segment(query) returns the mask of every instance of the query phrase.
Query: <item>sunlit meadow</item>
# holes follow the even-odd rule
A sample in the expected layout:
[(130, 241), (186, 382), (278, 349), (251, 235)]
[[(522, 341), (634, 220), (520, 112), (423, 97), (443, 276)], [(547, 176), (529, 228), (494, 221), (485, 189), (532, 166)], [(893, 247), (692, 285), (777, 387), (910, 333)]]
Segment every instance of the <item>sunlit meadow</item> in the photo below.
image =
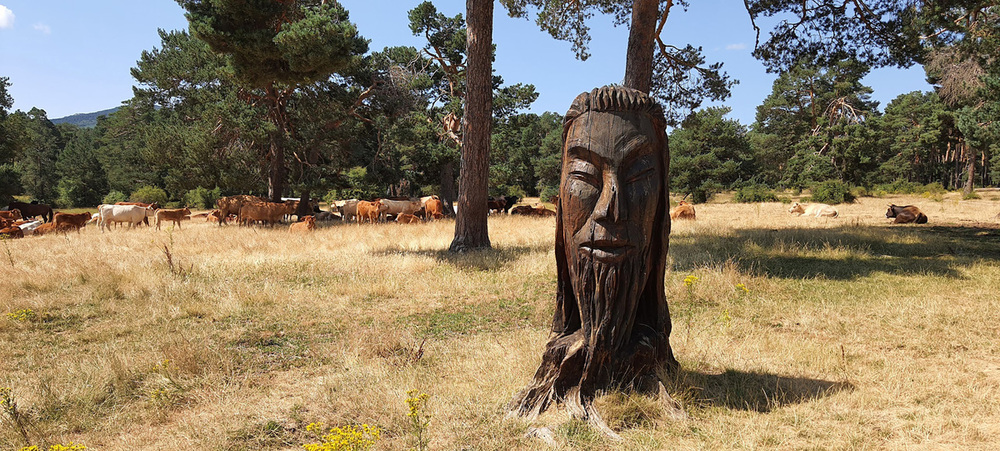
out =
[[(447, 253), (455, 222), (402, 225), (323, 224), (312, 234), (290, 234), (286, 228), (239, 228), (186, 220), (181, 229), (95, 230), (0, 242), (0, 387), (10, 388), (20, 420), (0, 411), (0, 449), (73, 442), (97, 450), (170, 449), (300, 449), (319, 440), (312, 424), (354, 433), (379, 449), (538, 449), (543, 443), (524, 436), (530, 424), (505, 417), (504, 403), (530, 379), (539, 362), (554, 304), (553, 218), (490, 217), (492, 251), (458, 255)], [(992, 448), (1000, 435), (1000, 234), (995, 216), (1000, 210), (999, 193), (983, 192), (979, 200), (961, 200), (959, 195), (866, 198), (841, 206), (838, 219), (791, 217), (786, 203), (732, 204), (724, 196), (697, 208), (697, 220), (673, 223), (666, 288), (673, 319), (672, 346), (684, 370), (668, 386), (689, 417), (668, 416), (650, 398), (611, 392), (597, 402), (608, 423), (626, 439), (619, 445), (557, 411), (540, 418), (565, 449), (758, 448)], [(927, 225), (890, 225), (884, 217), (887, 202), (918, 205), (931, 218)], [(414, 423), (413, 393), (425, 394)]]

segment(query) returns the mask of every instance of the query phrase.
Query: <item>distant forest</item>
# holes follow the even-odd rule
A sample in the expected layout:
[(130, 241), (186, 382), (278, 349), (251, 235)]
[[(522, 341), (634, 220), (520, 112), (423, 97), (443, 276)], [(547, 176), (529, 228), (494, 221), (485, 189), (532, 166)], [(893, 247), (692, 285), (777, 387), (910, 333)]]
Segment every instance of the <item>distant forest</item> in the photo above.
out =
[(61, 124), (67, 124), (83, 128), (91, 128), (96, 127), (97, 123), (98, 117), (111, 115), (120, 109), (116, 107), (114, 108), (108, 109), (90, 113), (82, 113), (74, 114), (60, 118), (52, 119), (51, 122), (56, 125)]
[[(456, 198), (464, 103), (465, 23), (463, 16), (445, 17), (427, 1), (409, 12), (413, 34), (428, 38), (425, 47), (390, 47), (370, 52), (342, 9), (333, 14), (345, 31), (325, 75), (307, 81), (299, 75), (256, 89), (245, 81), (276, 74), (254, 74), (234, 63), (236, 56), (212, 52), (212, 34), (160, 30), (161, 46), (144, 52), (131, 72), (136, 82), (135, 96), (115, 109), (49, 121), (44, 110), (12, 111), (7, 78), (0, 79), (0, 202), (19, 194), (61, 207), (85, 206), (152, 193), (171, 202), (207, 207), (218, 195), (279, 193), (284, 196), (335, 199), (439, 194), (449, 203)], [(702, 72), (704, 89), (692, 100), (681, 102), (668, 89), (656, 95), (669, 110), (670, 192), (700, 203), (723, 191), (740, 191), (746, 200), (772, 199), (774, 190), (803, 190), (834, 186), (857, 195), (942, 189), (971, 191), (975, 188), (1000, 184), (1000, 76), (995, 57), (1000, 40), (982, 39), (971, 53), (943, 45), (925, 52), (921, 60), (934, 91), (901, 94), (880, 112), (862, 80), (874, 65), (856, 59), (798, 60), (780, 72), (751, 125), (727, 119), (727, 107), (701, 108), (701, 99), (725, 99), (732, 82), (714, 65)], [(489, 173), (489, 194), (549, 197), (556, 194), (560, 175), (562, 119), (561, 113), (524, 114), (538, 95), (533, 85), (509, 82), (494, 74), (493, 119)], [(291, 48), (290, 52), (308, 59), (312, 53)]]

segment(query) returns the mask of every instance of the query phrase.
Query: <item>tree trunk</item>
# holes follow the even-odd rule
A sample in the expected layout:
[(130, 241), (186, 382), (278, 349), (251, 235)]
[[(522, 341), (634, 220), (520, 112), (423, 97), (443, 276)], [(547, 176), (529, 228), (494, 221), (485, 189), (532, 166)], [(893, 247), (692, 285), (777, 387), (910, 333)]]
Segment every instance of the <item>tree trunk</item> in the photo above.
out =
[(440, 167), (440, 180), (441, 192), (440, 194), (444, 209), (445, 216), (454, 216), (455, 209), (452, 207), (456, 197), (454, 174), (454, 161), (449, 161)]
[(467, 89), (463, 119), (463, 139), (459, 180), (458, 211), (456, 222), (455, 237), (449, 249), (453, 252), (491, 248), (488, 232), (487, 218), (488, 168), (492, 119), (492, 40), (493, 0), (467, 0)]
[(303, 190), (300, 194), (300, 200), (296, 210), (295, 214), (299, 220), (306, 216), (313, 215), (314, 213), (311, 204), (311, 190)]
[(626, 57), (626, 67), (624, 81), (624, 86), (644, 92), (649, 94), (651, 88), (653, 69), (653, 56), (655, 44), (657, 20), (659, 16), (658, 0), (634, 0), (629, 40)]
[(966, 173), (966, 179), (963, 192), (966, 196), (972, 193), (974, 189), (975, 169), (976, 156), (970, 147), (966, 146), (967, 154)]
[(268, 177), (268, 197), (273, 202), (280, 202), (285, 189), (287, 173), (284, 163), (284, 144), (286, 132), (288, 128), (286, 104), (282, 95), (275, 86), (271, 85), (265, 89), (269, 112), (269, 119), (275, 126), (275, 130), (269, 135), (270, 145), (267, 160), (269, 164)]

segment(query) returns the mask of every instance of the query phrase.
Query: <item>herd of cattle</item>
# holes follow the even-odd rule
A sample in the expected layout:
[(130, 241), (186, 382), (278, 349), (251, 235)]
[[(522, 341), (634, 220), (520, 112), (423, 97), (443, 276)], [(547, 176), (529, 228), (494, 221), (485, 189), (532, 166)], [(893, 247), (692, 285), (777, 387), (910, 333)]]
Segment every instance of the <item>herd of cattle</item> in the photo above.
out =
[[(135, 202), (120, 202), (113, 205), (100, 205), (97, 213), (54, 213), (51, 207), (43, 204), (14, 202), (0, 212), (0, 237), (19, 238), (28, 235), (44, 235), (50, 233), (76, 231), (95, 222), (102, 232), (118, 225), (128, 224), (130, 228), (143, 224), (148, 225), (152, 217), (158, 230), (165, 221), (180, 227), (182, 220), (200, 218), (223, 225), (232, 222), (242, 225), (262, 224), (275, 225), (289, 219), (298, 209), (298, 201), (271, 202), (257, 196), (237, 195), (218, 199), (214, 211), (193, 215), (189, 209), (165, 209), (156, 204), (146, 204)], [(318, 204), (312, 204), (313, 215), (303, 216), (288, 227), (294, 232), (307, 232), (315, 229), (317, 221), (339, 220), (361, 224), (393, 221), (407, 224), (438, 220), (445, 216), (443, 202), (436, 196), (427, 196), (422, 198), (361, 200), (353, 199), (338, 201), (332, 204), (329, 211), (320, 210)], [(547, 217), (557, 213), (542, 206), (518, 205), (520, 198), (510, 196), (490, 198), (487, 205), (490, 213), (495, 213)], [(894, 218), (894, 223), (927, 223), (927, 216), (915, 206), (899, 206), (890, 204), (885, 218)], [(799, 216), (827, 217), (836, 218), (839, 214), (835, 207), (825, 204), (801, 204), (797, 202), (792, 204), (789, 213)], [(696, 220), (695, 207), (682, 200), (669, 214), (672, 220)]]
[[(221, 225), (231, 223), (243, 225), (264, 224), (273, 226), (290, 219), (298, 209), (298, 200), (287, 200), (283, 202), (271, 202), (261, 197), (246, 195), (236, 195), (218, 199), (214, 210), (193, 215), (189, 208), (165, 209), (154, 203), (120, 202), (113, 205), (100, 205), (96, 213), (53, 213), (53, 209), (45, 204), (14, 202), (0, 212), (0, 236), (18, 238), (31, 234), (40, 235), (56, 232), (78, 231), (88, 224), (95, 223), (102, 232), (116, 226), (126, 224), (131, 228), (144, 224), (148, 226), (152, 217), (158, 230), (164, 222), (174, 224), (180, 229), (182, 220), (203, 219)], [(311, 205), (314, 215), (303, 216), (289, 227), (290, 232), (314, 231), (316, 222), (338, 220), (361, 224), (393, 221), (408, 224), (438, 220), (445, 217), (444, 205), (438, 196), (427, 196), (421, 198), (360, 200), (352, 199), (335, 202), (328, 211), (320, 210), (318, 203)], [(510, 197), (489, 198), (490, 213), (498, 212), (534, 216), (554, 216), (555, 212), (540, 206), (516, 205), (520, 198)]]

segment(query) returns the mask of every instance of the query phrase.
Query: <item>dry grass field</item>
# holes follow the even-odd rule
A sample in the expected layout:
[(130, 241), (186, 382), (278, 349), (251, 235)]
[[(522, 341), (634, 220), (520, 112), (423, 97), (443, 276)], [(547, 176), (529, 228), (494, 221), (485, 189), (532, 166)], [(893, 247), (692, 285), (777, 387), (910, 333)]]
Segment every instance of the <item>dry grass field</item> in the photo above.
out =
[[(15, 422), (8, 407), (0, 412), (0, 449), (21, 449), (25, 433), (33, 445), (79, 442), (94, 450), (177, 449), (298, 449), (317, 440), (306, 426), (317, 421), (332, 426), (370, 424), (382, 430), (376, 449), (404, 449), (417, 446), (406, 400), (412, 388), (426, 395), (428, 449), (539, 449), (542, 442), (524, 437), (528, 423), (504, 418), (504, 403), (529, 381), (540, 360), (554, 303), (555, 267), (552, 247), (554, 219), (494, 216), (489, 219), (494, 251), (457, 255), (447, 253), (455, 223), (362, 226), (321, 224), (313, 234), (290, 234), (286, 229), (223, 227), (188, 220), (181, 230), (121, 230), (26, 238), (0, 243), (0, 387), (9, 387), (20, 418)], [(666, 287), (674, 325), (671, 341), (684, 370), (669, 387), (689, 416), (673, 421), (646, 398), (609, 392), (597, 402), (606, 419), (626, 440), (618, 445), (558, 412), (542, 417), (564, 449), (900, 449), (991, 449), (1000, 441), (1000, 244), (998, 193), (986, 192), (980, 200), (961, 201), (957, 195), (869, 198), (838, 207), (837, 219), (792, 217), (784, 204), (730, 204), (723, 199), (697, 207), (698, 221), (674, 222)], [(931, 220), (927, 225), (890, 225), (884, 216), (886, 202), (919, 205)]]

